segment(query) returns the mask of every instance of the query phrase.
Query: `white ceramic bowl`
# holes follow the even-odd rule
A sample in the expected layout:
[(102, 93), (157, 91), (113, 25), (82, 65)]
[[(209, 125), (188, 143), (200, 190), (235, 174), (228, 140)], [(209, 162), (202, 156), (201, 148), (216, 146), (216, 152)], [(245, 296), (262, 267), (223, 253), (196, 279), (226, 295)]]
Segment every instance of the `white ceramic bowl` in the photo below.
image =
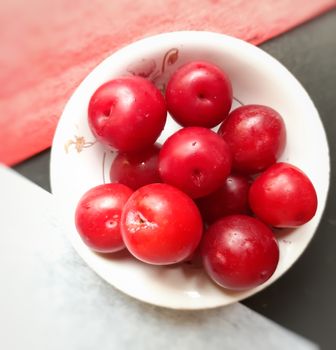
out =
[[(280, 276), (295, 262), (305, 249), (313, 236), (321, 217), (325, 204), (329, 181), (329, 164), (328, 147), (324, 130), (317, 111), (308, 95), (300, 84), (283, 65), (262, 50), (243, 41), (222, 34), (190, 31), (161, 34), (141, 40), (127, 46), (113, 54), (96, 67), (83, 81), (67, 103), (59, 123), (53, 143), (51, 158), (51, 179), (52, 191), (62, 202), (69, 225), (69, 238), (77, 252), (95, 272), (112, 285), (127, 294), (143, 301), (165, 307), (181, 309), (202, 309), (226, 305), (252, 295), (274, 282)], [(109, 168), (114, 155), (97, 143), (89, 129), (87, 121), (87, 108), (90, 97), (99, 86), (110, 79), (122, 75), (138, 74), (152, 80), (160, 88), (164, 87), (170, 75), (180, 66), (186, 62), (197, 59), (213, 62), (227, 72), (231, 79), (236, 100), (234, 107), (238, 104), (265, 104), (277, 110), (284, 118), (287, 130), (287, 145), (281, 160), (287, 161), (299, 167), (306, 172), (314, 184), (318, 195), (319, 205), (315, 217), (307, 224), (297, 229), (284, 231), (278, 235), (280, 250), (280, 260), (276, 272), (267, 282), (256, 288), (241, 292), (231, 292), (221, 288), (212, 283), (202, 270), (191, 265), (186, 264), (164, 267), (153, 266), (142, 263), (123, 253), (106, 257), (94, 253), (83, 244), (76, 231), (73, 221), (75, 207), (81, 195), (90, 188), (108, 180)], [(180, 127), (169, 117), (165, 128), (159, 139), (161, 143), (173, 132)]]

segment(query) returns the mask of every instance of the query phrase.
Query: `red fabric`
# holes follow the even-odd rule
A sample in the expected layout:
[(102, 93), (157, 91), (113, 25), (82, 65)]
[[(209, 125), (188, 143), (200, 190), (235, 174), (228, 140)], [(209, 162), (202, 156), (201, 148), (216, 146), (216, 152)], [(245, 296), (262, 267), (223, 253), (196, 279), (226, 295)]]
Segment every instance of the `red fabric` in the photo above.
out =
[(167, 31), (193, 29), (221, 32), (258, 44), (287, 30), (335, 6), (336, 0), (284, 0), (280, 1), (268, 0), (228, 0), (224, 1), (214, 0), (126, 0), (122, 1), (104, 0), (79, 0), (75, 1), (63, 0), (54, 1), (38, 0), (2, 0), (0, 7), (0, 47), (0, 162), (12, 165), (50, 146), (56, 125), (65, 103), (75, 88), (90, 70), (107, 56), (120, 47), (145, 36)]

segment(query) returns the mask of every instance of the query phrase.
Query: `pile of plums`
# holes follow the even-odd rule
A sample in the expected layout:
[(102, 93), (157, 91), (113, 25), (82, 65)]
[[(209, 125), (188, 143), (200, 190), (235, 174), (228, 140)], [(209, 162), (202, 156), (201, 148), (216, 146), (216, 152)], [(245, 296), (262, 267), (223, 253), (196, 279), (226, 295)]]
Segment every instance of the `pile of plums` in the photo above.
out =
[[(211, 62), (195, 61), (181, 66), (170, 78), (164, 95), (148, 80), (135, 76), (125, 76), (111, 80), (99, 87), (90, 99), (88, 110), (88, 122), (95, 137), (108, 148), (119, 151), (110, 168), (111, 183), (99, 185), (85, 193), (78, 203), (75, 220), (77, 229), (84, 242), (93, 250), (103, 253), (115, 252), (125, 248), (137, 259), (150, 264), (164, 265), (185, 262), (200, 254), (205, 269), (211, 278), (222, 287), (237, 290), (255, 287), (269, 279), (276, 269), (280, 257), (277, 239), (271, 228), (296, 227), (309, 221), (315, 214), (317, 207), (317, 196), (312, 183), (302, 171), (293, 165), (277, 161), (286, 145), (286, 131), (283, 119), (277, 111), (265, 105), (243, 105), (231, 111), (233, 98), (231, 81), (225, 72)], [(156, 142), (166, 123), (167, 111), (182, 128), (171, 136), (161, 145)], [(211, 130), (220, 124), (218, 132)]]

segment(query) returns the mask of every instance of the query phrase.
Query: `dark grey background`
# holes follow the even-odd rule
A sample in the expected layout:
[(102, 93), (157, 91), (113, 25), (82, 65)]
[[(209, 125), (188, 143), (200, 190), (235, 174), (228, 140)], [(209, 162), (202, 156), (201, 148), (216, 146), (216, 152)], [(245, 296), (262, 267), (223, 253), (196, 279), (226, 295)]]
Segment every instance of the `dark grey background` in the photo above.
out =
[[(260, 46), (280, 61), (298, 78), (310, 95), (317, 107), (325, 127), (329, 142), (332, 167), (329, 197), (325, 213), (318, 230), (312, 242), (303, 255), (290, 271), (264, 291), (244, 301), (244, 304), (282, 325), (318, 343), (322, 349), (336, 349), (336, 216), (336, 179), (335, 175), (336, 157), (335, 147), (336, 129), (336, 9), (291, 31)], [(49, 162), (50, 154), (48, 150), (14, 167), (17, 171), (46, 189), (50, 191), (49, 176)]]

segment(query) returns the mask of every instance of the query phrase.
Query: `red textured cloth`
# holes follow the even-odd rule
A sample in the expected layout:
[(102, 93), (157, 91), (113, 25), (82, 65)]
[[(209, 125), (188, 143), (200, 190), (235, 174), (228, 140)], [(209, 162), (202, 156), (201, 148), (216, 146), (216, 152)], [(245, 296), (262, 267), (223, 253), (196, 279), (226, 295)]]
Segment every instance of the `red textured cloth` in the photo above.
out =
[(122, 1), (104, 0), (89, 1), (85, 0), (70, 1), (66, 0), (51, 1), (41, 0), (2, 0), (0, 7), (0, 140), (0, 162), (11, 165), (47, 148), (51, 145), (53, 135), (58, 119), (67, 100), (75, 88), (92, 68), (118, 48), (145, 36), (175, 30), (206, 30), (224, 33), (258, 44), (287, 30), (335, 6), (336, 0), (248, 0), (184, 0), (126, 0)]

